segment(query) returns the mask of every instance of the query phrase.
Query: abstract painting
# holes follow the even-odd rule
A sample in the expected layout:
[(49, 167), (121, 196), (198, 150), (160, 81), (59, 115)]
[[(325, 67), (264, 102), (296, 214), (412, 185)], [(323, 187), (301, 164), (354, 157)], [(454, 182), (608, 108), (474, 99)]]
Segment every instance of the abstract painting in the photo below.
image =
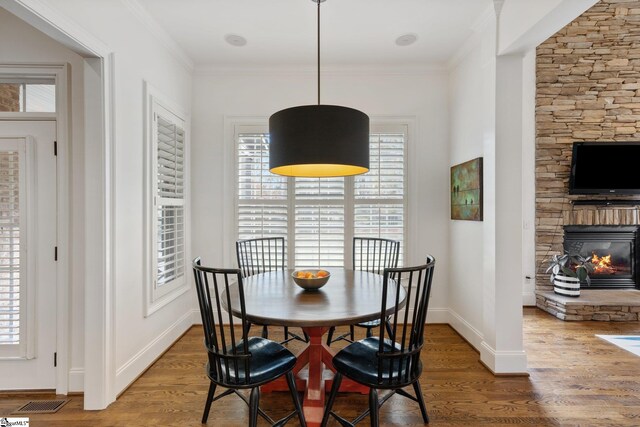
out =
[(482, 221), (483, 217), (483, 186), (482, 179), (483, 175), (482, 166), (482, 158), (477, 158), (451, 167), (451, 219), (463, 220)]

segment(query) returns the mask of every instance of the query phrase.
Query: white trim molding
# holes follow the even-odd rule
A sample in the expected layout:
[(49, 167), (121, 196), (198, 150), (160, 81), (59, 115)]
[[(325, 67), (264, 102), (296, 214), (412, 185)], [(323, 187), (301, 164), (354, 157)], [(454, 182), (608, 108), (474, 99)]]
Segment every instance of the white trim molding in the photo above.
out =
[(195, 68), (195, 64), (193, 60), (159, 23), (153, 18), (142, 4), (137, 0), (120, 0), (125, 6), (136, 18), (158, 41), (188, 72), (193, 73)]
[(50, 6), (47, 2), (40, 0), (0, 0), (0, 7), (9, 11), (48, 36), (68, 47), (82, 56), (96, 56), (105, 57), (111, 52), (105, 43), (95, 37), (83, 27), (73, 20), (69, 18), (58, 10)]
[[(190, 236), (190, 148), (190, 119), (183, 108), (171, 101), (158, 90), (144, 80), (144, 149), (144, 260), (143, 307), (145, 317), (149, 316), (187, 292), (190, 288), (189, 262), (191, 241)], [(160, 202), (160, 197), (156, 195), (157, 185), (156, 181), (157, 171), (156, 146), (157, 142), (156, 127), (158, 114), (182, 128), (184, 132), (183, 191), (181, 202), (183, 209), (184, 226), (183, 233), (184, 244), (183, 275), (161, 287), (156, 286), (157, 262), (157, 241), (156, 237), (157, 215), (156, 207)]]
[(39, 64), (3, 64), (0, 68), (0, 76), (21, 76), (54, 77), (56, 87), (56, 113), (6, 113), (0, 119), (17, 120), (55, 120), (57, 148), (56, 166), (57, 192), (56, 200), (57, 206), (57, 222), (56, 220), (58, 257), (56, 276), (56, 349), (57, 353), (56, 382), (56, 394), (66, 394), (68, 389), (68, 378), (66, 373), (70, 358), (69, 345), (69, 331), (70, 293), (69, 289), (70, 249), (70, 173), (70, 122), (71, 114), (68, 96), (69, 92), (69, 64)]
[(523, 306), (536, 306), (536, 296), (534, 292), (524, 292), (523, 295)]
[(455, 311), (451, 309), (448, 309), (449, 316), (446, 323), (447, 323), (470, 344), (474, 348), (479, 351), (484, 338), (482, 332), (477, 329)]
[(485, 341), (483, 341), (480, 346), (480, 361), (494, 374), (528, 375), (527, 370), (527, 359), (525, 351), (497, 351)]
[(115, 393), (118, 394), (128, 387), (132, 383), (168, 349), (193, 325), (193, 314), (194, 310), (187, 310), (183, 315), (127, 361), (116, 370)]
[[(356, 65), (330, 66), (322, 67), (321, 72), (323, 76), (349, 76), (353, 77), (372, 76), (424, 76), (424, 75), (445, 73), (448, 70), (446, 64), (432, 64), (428, 65), (404, 66), (364, 66)], [(245, 76), (253, 77), (276, 76), (315, 76), (317, 73), (317, 68), (312, 66), (265, 66), (261, 67), (257, 66), (239, 67), (214, 65), (210, 64), (200, 64), (195, 67), (194, 72), (194, 76), (211, 76), (215, 77), (230, 76)]]
[(105, 409), (116, 397), (113, 388), (115, 376), (115, 286), (114, 282), (115, 262), (114, 250), (115, 218), (115, 144), (113, 138), (115, 134), (114, 113), (114, 58), (111, 54), (101, 58), (89, 58), (85, 60), (85, 138), (95, 142), (85, 147), (85, 168), (87, 172), (85, 182), (85, 260), (92, 260), (92, 268), (85, 271), (85, 284), (84, 393), (84, 410)]
[(75, 392), (84, 392), (84, 368), (71, 368), (68, 373), (68, 392), (74, 393)]
[[(450, 317), (449, 308), (428, 308), (426, 320), (426, 324), (449, 324)], [(409, 315), (410, 318), (413, 318), (413, 310), (410, 310)]]

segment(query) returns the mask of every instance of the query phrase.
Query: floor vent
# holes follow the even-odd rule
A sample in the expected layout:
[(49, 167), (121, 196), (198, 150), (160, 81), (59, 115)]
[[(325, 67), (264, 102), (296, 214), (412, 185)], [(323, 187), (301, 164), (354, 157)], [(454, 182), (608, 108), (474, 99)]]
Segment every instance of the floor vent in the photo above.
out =
[(37, 400), (31, 401), (27, 403), (14, 412), (14, 414), (30, 414), (51, 413), (55, 413), (70, 400), (68, 398), (63, 400)]

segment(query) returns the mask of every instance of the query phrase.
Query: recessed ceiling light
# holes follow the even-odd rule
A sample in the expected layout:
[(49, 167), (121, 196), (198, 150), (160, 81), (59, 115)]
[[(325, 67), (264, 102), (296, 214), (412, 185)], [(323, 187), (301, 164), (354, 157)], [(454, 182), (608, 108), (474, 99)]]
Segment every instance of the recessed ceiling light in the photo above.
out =
[(227, 34), (224, 38), (227, 43), (233, 46), (240, 47), (241, 47), (247, 44), (247, 40), (243, 37), (239, 35), (231, 34)]
[(407, 46), (413, 44), (417, 39), (417, 35), (412, 33), (408, 33), (410, 34), (405, 34), (398, 37), (395, 41), (395, 43), (399, 46)]

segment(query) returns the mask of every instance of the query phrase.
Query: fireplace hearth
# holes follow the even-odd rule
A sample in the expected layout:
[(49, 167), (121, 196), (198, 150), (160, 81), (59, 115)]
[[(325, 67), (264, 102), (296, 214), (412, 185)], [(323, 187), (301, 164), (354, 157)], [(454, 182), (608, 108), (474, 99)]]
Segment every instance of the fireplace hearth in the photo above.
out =
[(592, 257), (592, 261), (596, 270), (590, 274), (591, 284), (582, 283), (581, 288), (590, 289), (640, 288), (638, 250), (640, 226), (585, 226), (572, 225), (564, 227), (564, 250), (571, 253), (576, 253), (586, 257)]

